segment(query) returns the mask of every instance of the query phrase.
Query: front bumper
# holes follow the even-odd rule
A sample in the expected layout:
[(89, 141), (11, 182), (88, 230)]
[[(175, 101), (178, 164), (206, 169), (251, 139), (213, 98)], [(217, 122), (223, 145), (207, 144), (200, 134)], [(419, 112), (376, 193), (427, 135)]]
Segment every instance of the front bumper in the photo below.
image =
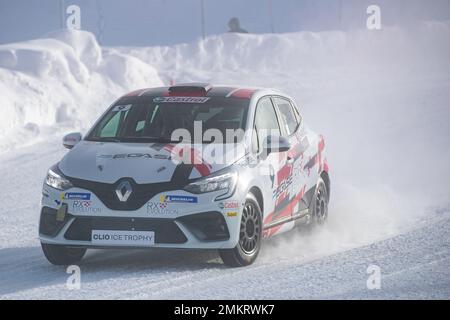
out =
[[(88, 190), (75, 188), (62, 192), (45, 185), (43, 192), (42, 205), (39, 229), (39, 237), (42, 243), (81, 247), (101, 248), (116, 247), (135, 247), (114, 244), (97, 246), (91, 239), (93, 230), (138, 231), (154, 231), (154, 244), (150, 247), (214, 249), (234, 248), (238, 242), (239, 235), (240, 209), (243, 205), (235, 198), (217, 202), (214, 194), (193, 195), (181, 190), (158, 194), (139, 209), (130, 211), (111, 210), (93, 193)], [(187, 201), (167, 201), (167, 199), (185, 200)]]

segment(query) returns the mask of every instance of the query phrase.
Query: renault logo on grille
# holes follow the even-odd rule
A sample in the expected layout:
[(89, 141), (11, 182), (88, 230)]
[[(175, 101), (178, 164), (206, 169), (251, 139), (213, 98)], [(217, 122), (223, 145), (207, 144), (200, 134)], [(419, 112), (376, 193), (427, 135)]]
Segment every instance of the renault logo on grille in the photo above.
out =
[(118, 198), (120, 202), (126, 202), (129, 198), (131, 195), (133, 191), (130, 181), (126, 180), (124, 180), (120, 182), (115, 191)]

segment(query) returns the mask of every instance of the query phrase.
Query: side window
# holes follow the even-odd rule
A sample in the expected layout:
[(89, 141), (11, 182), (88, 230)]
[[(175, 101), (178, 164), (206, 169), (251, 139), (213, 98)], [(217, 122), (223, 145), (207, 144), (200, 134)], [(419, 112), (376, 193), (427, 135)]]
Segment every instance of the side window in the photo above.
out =
[(280, 112), (281, 116), (281, 125), (285, 128), (285, 132), (289, 135), (293, 134), (296, 130), (299, 124), (297, 120), (297, 118), (291, 105), (289, 101), (285, 99), (277, 97), (276, 98), (275, 96), (274, 101), (278, 108)]
[(255, 124), (252, 142), (252, 147), (254, 152), (257, 153), (262, 150), (262, 145), (265, 139), (270, 135), (281, 135), (277, 117), (275, 110), (269, 97), (261, 99), (258, 103), (256, 110), (255, 119)]

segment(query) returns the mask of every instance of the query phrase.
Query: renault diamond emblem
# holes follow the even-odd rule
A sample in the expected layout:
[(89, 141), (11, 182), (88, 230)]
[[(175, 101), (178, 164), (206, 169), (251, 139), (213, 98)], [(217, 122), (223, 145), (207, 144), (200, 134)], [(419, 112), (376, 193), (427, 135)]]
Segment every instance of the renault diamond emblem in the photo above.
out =
[(120, 182), (115, 191), (118, 198), (120, 202), (126, 202), (129, 198), (131, 195), (133, 190), (132, 189), (131, 183), (127, 180), (124, 180)]

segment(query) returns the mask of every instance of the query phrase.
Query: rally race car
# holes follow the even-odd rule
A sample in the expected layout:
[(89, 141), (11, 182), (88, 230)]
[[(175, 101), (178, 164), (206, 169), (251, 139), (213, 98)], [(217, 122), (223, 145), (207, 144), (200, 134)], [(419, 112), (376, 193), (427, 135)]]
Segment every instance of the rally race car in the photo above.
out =
[(284, 94), (275, 90), (217, 86), (196, 83), (135, 91), (120, 98), (106, 111), (84, 137), (78, 132), (64, 136), (63, 145), (70, 150), (61, 161), (50, 168), (44, 183), (39, 231), (43, 252), (50, 262), (57, 265), (73, 264), (81, 260), (88, 248), (175, 248), (218, 249), (223, 262), (230, 266), (245, 266), (254, 262), (260, 250), (262, 239), (288, 231), (299, 225), (311, 226), (324, 223), (327, 218), (330, 193), (330, 179), (323, 137), (311, 131), (306, 125), (294, 101)]

